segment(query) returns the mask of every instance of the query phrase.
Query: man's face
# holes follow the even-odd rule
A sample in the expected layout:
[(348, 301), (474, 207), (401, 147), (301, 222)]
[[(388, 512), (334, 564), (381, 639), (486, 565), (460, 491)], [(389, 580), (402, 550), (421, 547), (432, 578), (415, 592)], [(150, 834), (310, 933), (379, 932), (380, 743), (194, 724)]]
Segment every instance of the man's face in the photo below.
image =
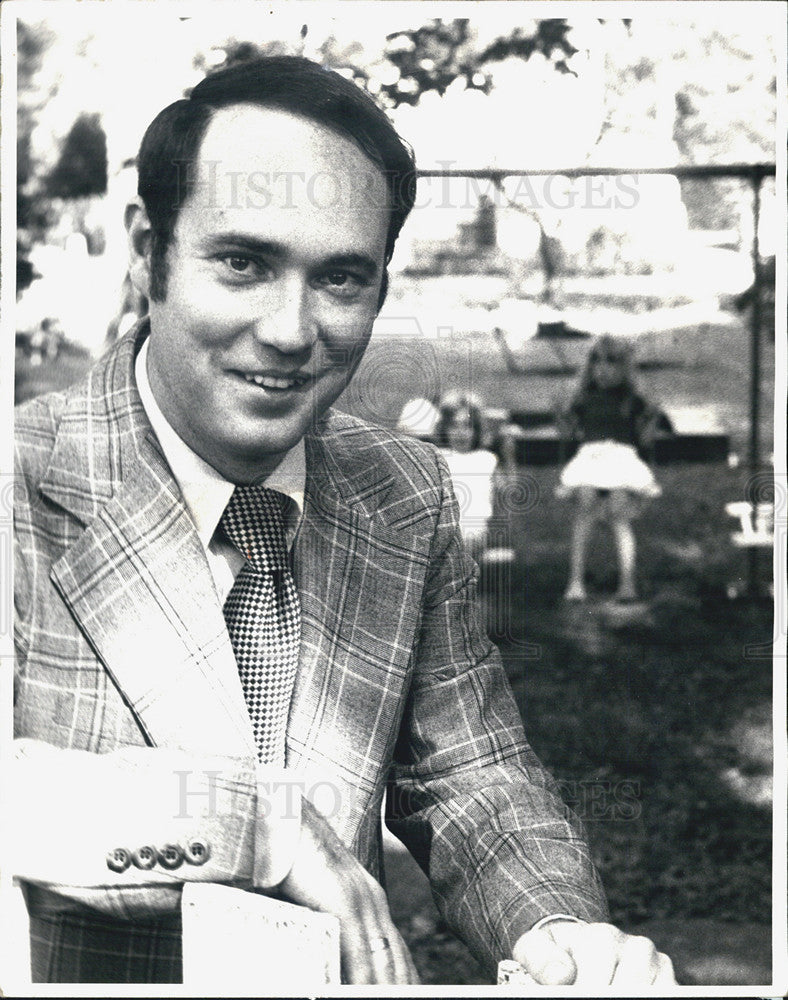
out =
[(230, 480), (243, 483), (271, 470), (344, 390), (369, 340), (381, 286), (389, 212), (386, 184), (383, 175), (353, 143), (311, 121), (280, 110), (241, 105), (219, 111), (209, 125), (195, 166), (196, 188), (181, 207), (167, 256), (168, 274), (165, 300), (150, 303), (151, 332), (147, 370), (155, 398), (171, 425), (193, 450)]

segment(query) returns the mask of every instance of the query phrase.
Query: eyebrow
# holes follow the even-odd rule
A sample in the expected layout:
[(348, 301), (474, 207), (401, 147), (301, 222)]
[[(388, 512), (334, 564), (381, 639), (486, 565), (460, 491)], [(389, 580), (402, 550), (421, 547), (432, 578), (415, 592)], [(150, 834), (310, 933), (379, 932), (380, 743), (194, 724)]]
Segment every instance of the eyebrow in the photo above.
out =
[[(273, 241), (255, 238), (243, 233), (228, 232), (211, 235), (206, 241), (206, 247), (210, 251), (237, 249), (282, 260), (288, 256), (288, 250), (284, 245)], [(361, 271), (370, 279), (375, 278), (380, 272), (380, 267), (377, 261), (370, 255), (354, 252), (331, 255), (319, 262), (320, 269), (333, 268), (353, 268)]]

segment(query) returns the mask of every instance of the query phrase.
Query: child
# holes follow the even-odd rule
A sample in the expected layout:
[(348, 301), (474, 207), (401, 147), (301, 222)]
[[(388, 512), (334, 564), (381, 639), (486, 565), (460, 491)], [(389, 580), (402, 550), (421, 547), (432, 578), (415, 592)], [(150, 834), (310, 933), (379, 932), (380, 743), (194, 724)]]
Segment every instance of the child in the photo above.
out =
[(439, 406), (439, 415), (434, 434), (435, 443), (440, 447), (449, 467), (460, 509), (461, 529), (468, 548), (476, 558), (480, 557), (485, 541), (488, 523), (493, 511), (493, 477), (497, 464), (496, 455), (482, 447), (482, 416), (480, 404), (471, 396), (454, 394), (444, 397)]
[(635, 563), (636, 545), (631, 523), (638, 512), (638, 498), (658, 496), (661, 491), (650, 470), (638, 453), (647, 446), (661, 413), (636, 392), (631, 367), (631, 348), (611, 336), (602, 336), (591, 349), (579, 387), (563, 419), (565, 435), (580, 443), (578, 452), (562, 471), (557, 495), (573, 495), (577, 505), (571, 540), (570, 578), (565, 594), (567, 601), (582, 601), (586, 596), (584, 580), (586, 548), (593, 525), (600, 515), (609, 519), (615, 539), (619, 569), (619, 581), (615, 599), (629, 603), (636, 599)]

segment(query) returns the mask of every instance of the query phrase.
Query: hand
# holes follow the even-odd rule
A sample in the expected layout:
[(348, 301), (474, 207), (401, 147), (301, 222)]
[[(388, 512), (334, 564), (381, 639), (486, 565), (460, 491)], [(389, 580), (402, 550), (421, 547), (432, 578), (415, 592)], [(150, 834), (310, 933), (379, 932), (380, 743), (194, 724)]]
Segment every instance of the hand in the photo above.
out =
[[(392, 921), (385, 892), (377, 881), (366, 871), (341, 842), (327, 821), (305, 798), (302, 802), (302, 820), (300, 840), (294, 865), (278, 889), (286, 899), (322, 912), (332, 913), (339, 918), (341, 930), (341, 952), (343, 981), (352, 984), (418, 984), (419, 978), (408, 949)], [(389, 948), (372, 950), (382, 939), (388, 940)]]
[(660, 986), (675, 985), (672, 961), (657, 950), (648, 938), (625, 934), (609, 923), (579, 923), (557, 920), (522, 935), (514, 946), (513, 956), (538, 984), (554, 986), (571, 984), (592, 987), (608, 985), (632, 989), (651, 985)]

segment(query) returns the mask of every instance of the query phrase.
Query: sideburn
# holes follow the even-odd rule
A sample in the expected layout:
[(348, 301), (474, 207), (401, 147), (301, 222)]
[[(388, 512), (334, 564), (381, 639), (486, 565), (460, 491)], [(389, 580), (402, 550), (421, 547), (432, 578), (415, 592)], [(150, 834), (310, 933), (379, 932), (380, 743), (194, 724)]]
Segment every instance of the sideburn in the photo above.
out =
[(151, 301), (162, 302), (167, 296), (168, 270), (167, 252), (169, 241), (163, 234), (153, 233), (151, 240), (150, 267), (150, 282), (149, 289)]

